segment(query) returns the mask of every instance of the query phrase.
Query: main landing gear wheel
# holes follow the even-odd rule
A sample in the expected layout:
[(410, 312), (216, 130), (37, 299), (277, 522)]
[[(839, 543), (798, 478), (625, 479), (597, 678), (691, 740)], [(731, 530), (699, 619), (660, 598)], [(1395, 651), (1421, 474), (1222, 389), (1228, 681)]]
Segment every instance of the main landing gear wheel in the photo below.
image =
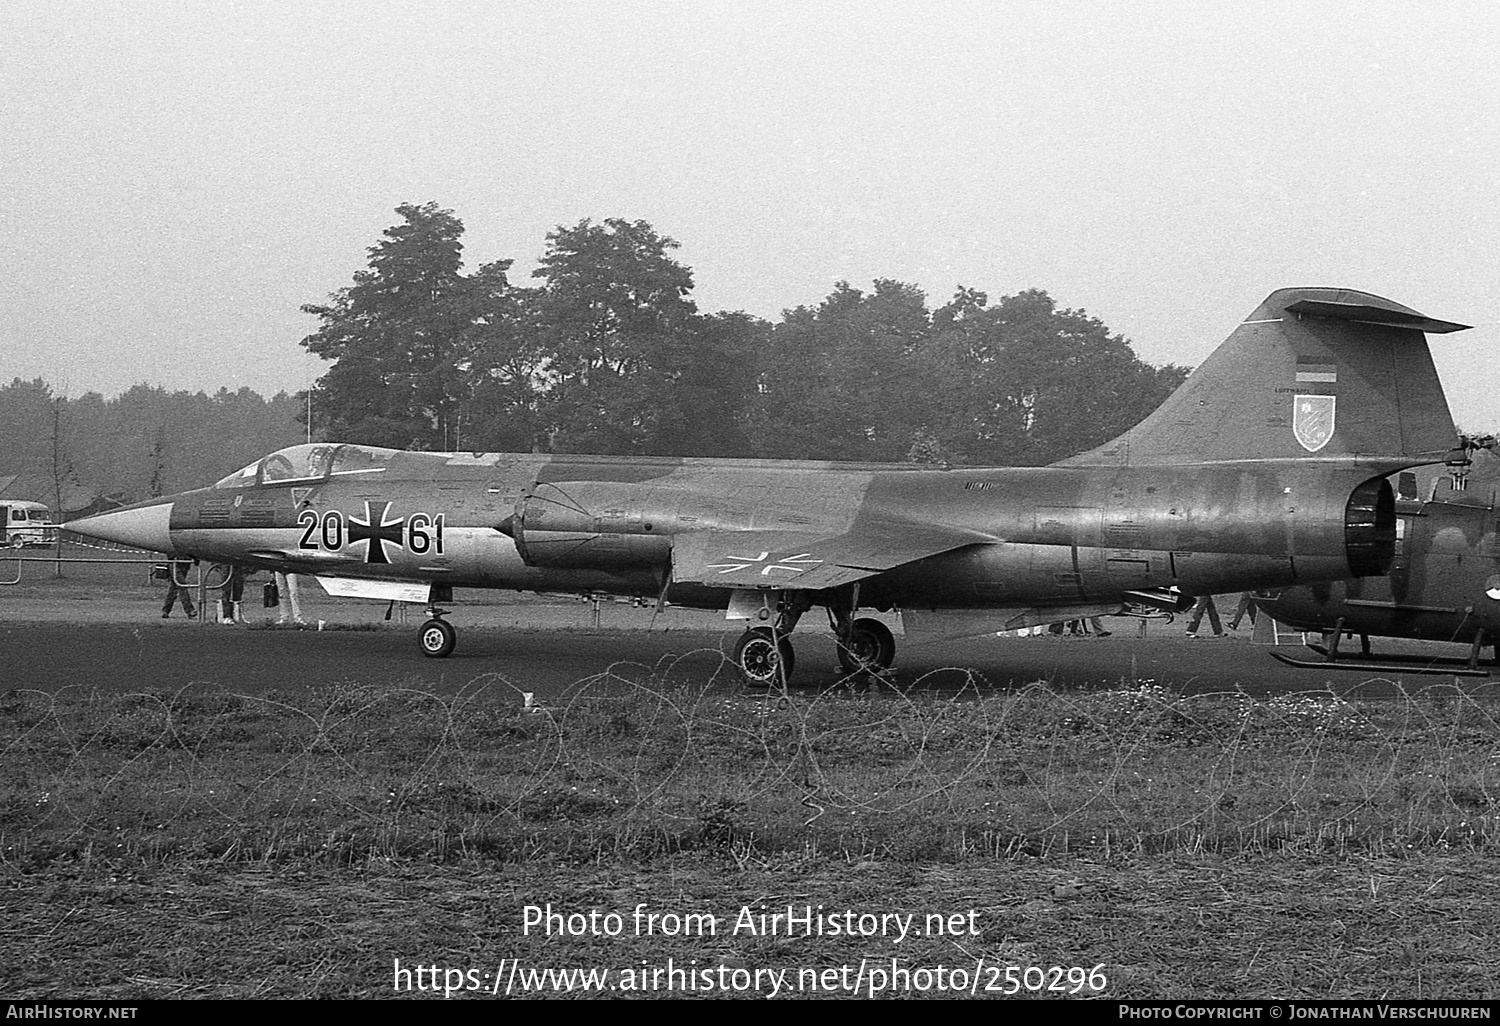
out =
[(887, 669), (894, 663), (895, 649), (895, 639), (887, 626), (881, 621), (871, 618), (860, 618), (853, 621), (847, 638), (838, 645), (838, 659), (843, 670), (848, 674), (871, 672), (877, 673)]
[(769, 627), (757, 627), (748, 630), (740, 637), (735, 650), (735, 662), (746, 683), (751, 687), (766, 688), (785, 683), (791, 677), (794, 667), (795, 656), (790, 640), (784, 635), (777, 640)]
[(448, 656), (454, 649), (456, 642), (456, 629), (445, 621), (440, 619), (430, 619), (423, 624), (419, 633), (419, 642), (424, 655), (433, 658), (442, 658)]

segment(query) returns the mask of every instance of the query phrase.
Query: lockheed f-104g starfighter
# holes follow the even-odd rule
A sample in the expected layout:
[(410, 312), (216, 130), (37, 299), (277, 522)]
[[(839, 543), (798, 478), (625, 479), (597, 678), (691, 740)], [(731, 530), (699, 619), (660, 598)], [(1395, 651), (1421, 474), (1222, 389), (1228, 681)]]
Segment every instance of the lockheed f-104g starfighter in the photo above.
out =
[(452, 652), (457, 634), (439, 606), (457, 587), (613, 593), (714, 608), (751, 623), (736, 645), (735, 662), (752, 683), (785, 682), (793, 668), (792, 631), (812, 607), (826, 608), (850, 672), (887, 669), (896, 655), (893, 632), (861, 609), (899, 609), (908, 641), (974, 634), (1110, 613), (1139, 602), (1178, 609), (1194, 595), (1384, 575), (1394, 562), (1397, 520), (1388, 475), (1411, 466), (1464, 459), (1424, 335), (1461, 329), (1380, 297), (1338, 289), (1285, 289), (1271, 294), (1155, 413), (1107, 445), (1045, 468), (993, 468), (571, 455), (407, 452), (351, 444), (313, 443), (276, 451), (213, 485), (69, 523), (67, 530), (184, 557), (320, 576), (341, 594), (424, 599), (431, 615), (418, 632), (422, 653), (439, 658)]

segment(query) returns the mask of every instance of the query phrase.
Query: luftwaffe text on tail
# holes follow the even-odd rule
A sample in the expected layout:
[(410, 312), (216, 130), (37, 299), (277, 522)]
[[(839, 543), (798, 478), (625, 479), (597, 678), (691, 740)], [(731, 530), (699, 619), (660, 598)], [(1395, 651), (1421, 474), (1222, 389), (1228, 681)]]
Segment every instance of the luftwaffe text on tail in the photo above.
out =
[[(1479, 664), (1484, 645), (1495, 646), (1495, 663), (1500, 666), (1500, 517), (1500, 457), (1481, 447), (1468, 468), (1401, 473), (1397, 478), (1397, 542), (1392, 566), (1386, 578), (1361, 578), (1275, 590), (1257, 599), (1260, 608), (1293, 629), (1326, 633), (1330, 639), (1319, 661), (1274, 654), (1293, 665), (1399, 672), (1484, 673)], [(1467, 661), (1456, 665), (1451, 660), (1429, 659), (1395, 662), (1370, 659), (1368, 640), (1372, 636), (1466, 643), (1471, 647)], [(1365, 657), (1341, 656), (1337, 644), (1345, 632), (1362, 636)]]
[(1103, 447), (1047, 468), (927, 468), (804, 462), (411, 452), (318, 442), (276, 452), (213, 485), (70, 523), (70, 531), (182, 556), (322, 576), (346, 594), (427, 600), (432, 610), (419, 635), (424, 654), (444, 657), (456, 636), (438, 605), (457, 587), (617, 593), (727, 610), (730, 618), (750, 621), (735, 650), (740, 669), (753, 683), (785, 682), (793, 667), (792, 633), (805, 612), (823, 606), (836, 630), (842, 664), (852, 672), (890, 667), (896, 641), (881, 621), (858, 612), (899, 608), (907, 639), (915, 642), (1118, 612), (1129, 602), (1180, 608), (1192, 595), (1385, 575), (1396, 557), (1397, 519), (1389, 475), (1413, 466), (1463, 458), (1423, 333), (1460, 329), (1373, 295), (1331, 288), (1275, 291), (1145, 422)]

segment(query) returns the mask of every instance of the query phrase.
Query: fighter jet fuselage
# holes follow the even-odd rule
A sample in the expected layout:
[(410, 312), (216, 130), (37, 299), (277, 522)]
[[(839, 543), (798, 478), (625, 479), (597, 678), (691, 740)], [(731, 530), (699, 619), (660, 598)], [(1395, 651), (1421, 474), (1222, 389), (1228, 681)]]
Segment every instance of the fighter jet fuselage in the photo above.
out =
[[(428, 579), (462, 587), (563, 591), (603, 590), (657, 597), (670, 582), (669, 599), (679, 603), (723, 608), (731, 588), (779, 589), (846, 564), (857, 573), (861, 558), (844, 540), (867, 533), (895, 544), (937, 532), (941, 551), (886, 569), (865, 586), (865, 605), (967, 608), (1117, 602), (1124, 591), (1177, 588), (1188, 594), (1385, 573), (1395, 542), (1392, 496), (1376, 465), (1273, 461), (1181, 467), (922, 469), (834, 464), (421, 453), (317, 444), (284, 450), (263, 462), (324, 463), (322, 476), (279, 481), (260, 472), (179, 496), (142, 516), (137, 543), (160, 551), (279, 570), (392, 580)], [(671, 582), (674, 546), (705, 545), (700, 580)], [(783, 542), (774, 553), (744, 542), (764, 535)]]

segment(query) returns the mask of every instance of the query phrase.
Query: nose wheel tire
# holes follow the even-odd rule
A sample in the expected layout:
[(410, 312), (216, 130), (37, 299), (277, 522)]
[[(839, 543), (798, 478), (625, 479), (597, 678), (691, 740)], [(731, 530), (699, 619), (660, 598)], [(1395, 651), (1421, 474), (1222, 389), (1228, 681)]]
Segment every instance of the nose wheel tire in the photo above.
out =
[(443, 620), (431, 619), (423, 624), (418, 635), (423, 656), (434, 658), (447, 657), (453, 650), (456, 644), (456, 629)]
[(848, 637), (838, 647), (838, 659), (845, 673), (878, 672), (888, 669), (894, 662), (895, 640), (888, 627), (881, 621), (869, 617), (853, 620)]
[(782, 684), (789, 680), (793, 672), (795, 657), (790, 640), (785, 636), (775, 639), (769, 627), (757, 627), (746, 631), (739, 639), (735, 652), (735, 663), (747, 685), (758, 688), (766, 688)]

